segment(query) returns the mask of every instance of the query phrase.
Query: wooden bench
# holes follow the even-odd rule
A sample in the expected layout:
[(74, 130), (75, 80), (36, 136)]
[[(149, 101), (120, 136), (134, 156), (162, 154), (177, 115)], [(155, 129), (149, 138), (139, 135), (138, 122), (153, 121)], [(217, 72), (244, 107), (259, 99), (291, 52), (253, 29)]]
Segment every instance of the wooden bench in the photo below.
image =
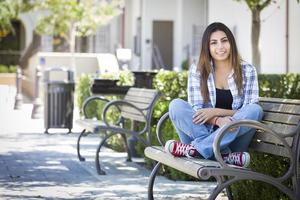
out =
[[(232, 199), (229, 186), (234, 183), (241, 180), (255, 180), (264, 182), (274, 186), (293, 200), (300, 199), (300, 181), (299, 170), (300, 142), (300, 100), (293, 100), (274, 98), (260, 98), (260, 104), (264, 111), (264, 115), (262, 123), (251, 120), (242, 120), (234, 122), (222, 128), (216, 137), (213, 145), (214, 153), (216, 160), (209, 160), (183, 157), (181, 158), (175, 157), (165, 152), (163, 147), (165, 142), (162, 137), (162, 131), (163, 124), (168, 120), (168, 113), (162, 116), (158, 123), (157, 130), (157, 137), (162, 147), (156, 146), (146, 147), (145, 152), (146, 156), (158, 162), (151, 173), (148, 186), (148, 199), (153, 200), (153, 187), (156, 176), (162, 164), (169, 166), (182, 172), (190, 175), (198, 179), (206, 180), (211, 177), (215, 177), (217, 181), (217, 185), (210, 195), (209, 199), (215, 199), (221, 191), (225, 189), (228, 197)], [(221, 139), (230, 128), (235, 128), (241, 126), (246, 126), (257, 129), (257, 131), (249, 147), (255, 151), (281, 156), (289, 158), (290, 164), (288, 171), (280, 177), (274, 177), (248, 169), (231, 166), (225, 164), (221, 157), (220, 150), (220, 143)], [(292, 181), (292, 188), (287, 187), (282, 183), (291, 177)]]
[[(105, 133), (103, 138), (100, 142), (96, 152), (95, 162), (97, 171), (99, 175), (104, 175), (105, 173), (100, 166), (99, 157), (99, 153), (101, 148), (105, 143), (107, 139), (117, 134), (121, 134), (123, 141), (124, 139), (125, 148), (127, 152), (127, 161), (131, 161), (131, 155), (128, 147), (127, 140), (127, 135), (134, 136), (148, 147), (151, 143), (151, 139), (150, 135), (151, 129), (151, 120), (154, 106), (161, 94), (157, 91), (152, 89), (134, 88), (130, 88), (126, 94), (123, 100), (117, 100), (109, 101), (104, 98), (100, 96), (92, 96), (86, 99), (83, 105), (83, 112), (85, 117), (76, 121), (77, 124), (83, 128), (83, 130), (79, 136), (77, 142), (77, 154), (80, 161), (84, 161), (86, 159), (80, 155), (80, 142), (82, 136), (86, 136), (90, 133)], [(93, 119), (88, 119), (86, 109), (89, 103), (93, 101), (102, 101), (107, 102), (103, 108), (102, 119), (101, 121)], [(132, 122), (143, 122), (144, 126), (143, 130), (138, 131), (138, 130), (129, 129), (125, 128), (124, 124), (126, 119), (128, 119)], [(107, 119), (107, 114), (109, 110), (114, 107), (119, 111), (115, 114), (119, 114), (119, 118), (115, 124), (110, 124)], [(147, 134), (146, 139), (141, 136)]]

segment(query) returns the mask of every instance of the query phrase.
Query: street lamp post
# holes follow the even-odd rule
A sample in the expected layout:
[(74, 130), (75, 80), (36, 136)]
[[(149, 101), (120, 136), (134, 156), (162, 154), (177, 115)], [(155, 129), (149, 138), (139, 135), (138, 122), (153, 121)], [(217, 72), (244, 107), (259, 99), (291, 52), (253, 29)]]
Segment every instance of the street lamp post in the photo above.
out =
[(16, 110), (18, 110), (22, 108), (23, 97), (21, 92), (22, 88), (22, 70), (20, 66), (17, 67), (16, 76), (16, 92), (14, 108)]
[(45, 63), (45, 59), (44, 58), (40, 58), (39, 61), (39, 65), (37, 65), (36, 70), (35, 87), (35, 99), (33, 104), (33, 108), (31, 118), (33, 119), (37, 119), (42, 117), (42, 112), (41, 107), (42, 109), (42, 102), (39, 93), (39, 87), (40, 79), (42, 75), (41, 68), (42, 65), (43, 67)]

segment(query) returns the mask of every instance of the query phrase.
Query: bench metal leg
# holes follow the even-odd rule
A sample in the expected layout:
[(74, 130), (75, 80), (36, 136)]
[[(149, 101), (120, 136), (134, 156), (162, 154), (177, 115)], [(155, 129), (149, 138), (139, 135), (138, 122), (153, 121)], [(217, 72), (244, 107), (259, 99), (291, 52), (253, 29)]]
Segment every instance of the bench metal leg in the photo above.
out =
[[(211, 200), (215, 200), (219, 193), (224, 189), (228, 187), (232, 184), (238, 181), (245, 180), (251, 180), (251, 179), (252, 178), (243, 179), (245, 178), (236, 177), (231, 179), (230, 179), (218, 184), (215, 188), (211, 195), (210, 195), (208, 199)], [(261, 181), (262, 181), (269, 184), (274, 186), (279, 190), (288, 196), (290, 199), (294, 200), (298, 199), (297, 198), (294, 192), (293, 194), (288, 188), (279, 183), (277, 183), (271, 180), (263, 180), (259, 178), (255, 178), (257, 179), (252, 179), (252, 180)]]
[(98, 174), (100, 175), (104, 175), (106, 174), (105, 171), (102, 170), (100, 166), (99, 154), (100, 152), (101, 147), (104, 145), (107, 139), (116, 134), (118, 133), (113, 133), (115, 132), (111, 133), (107, 135), (103, 138), (99, 144), (96, 152), (95, 161), (96, 169)]
[(77, 155), (79, 160), (81, 161), (85, 161), (85, 158), (81, 156), (80, 151), (80, 141), (82, 136), (86, 136), (88, 134), (85, 134), (86, 129), (84, 129), (80, 134), (77, 140)]
[[(229, 200), (233, 200), (232, 192), (231, 191), (230, 186), (226, 186), (228, 187), (225, 187), (226, 193)], [(218, 185), (219, 185), (223, 184), (226, 180), (227, 179), (223, 176), (217, 176), (219, 177), (215, 177), (217, 181)], [(220, 193), (222, 191), (221, 189)], [(217, 194), (218, 196), (218, 193)]]
[(158, 172), (161, 166), (161, 163), (158, 162), (153, 169), (149, 178), (148, 187), (148, 200), (152, 200), (154, 199), (153, 196), (153, 188), (155, 179)]
[(300, 186), (299, 179), (296, 174), (293, 178), (292, 176), (293, 189), (295, 192), (297, 200), (298, 199), (300, 199)]
[[(293, 144), (293, 152), (295, 152), (296, 156), (295, 155), (296, 159), (294, 162), (295, 166), (294, 171), (294, 176), (292, 177), (293, 185), (293, 189), (296, 193), (296, 198), (299, 199), (300, 199), (300, 143), (298, 142)], [(300, 139), (300, 131), (295, 138), (292, 140), (296, 141), (299, 141)]]
[(232, 192), (230, 186), (229, 186), (224, 189), (226, 189), (226, 193), (229, 200), (233, 200)]
[(231, 181), (228, 181), (224, 183), (223, 181), (219, 180), (218, 179), (218, 184), (210, 195), (208, 199), (211, 200), (215, 200), (217, 197), (222, 191), (224, 189), (228, 187), (229, 187), (230, 184), (228, 183)]
[(132, 160), (131, 152), (130, 152), (127, 140), (126, 134), (121, 134), (122, 139), (123, 138), (125, 150), (127, 151), (127, 157), (126, 161), (129, 162), (133, 161)]

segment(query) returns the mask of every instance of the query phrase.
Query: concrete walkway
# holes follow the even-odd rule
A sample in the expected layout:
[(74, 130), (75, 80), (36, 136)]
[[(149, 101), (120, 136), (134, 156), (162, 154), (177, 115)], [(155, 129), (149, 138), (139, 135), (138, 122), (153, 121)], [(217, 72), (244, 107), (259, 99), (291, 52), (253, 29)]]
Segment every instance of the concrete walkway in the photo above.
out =
[[(24, 103), (21, 110), (13, 110), (15, 89), (7, 86), (0, 85), (0, 199), (106, 199), (147, 199), (147, 188), (148, 178), (151, 171), (146, 169), (141, 164), (125, 162), (126, 153), (117, 153), (107, 148), (100, 154), (103, 168), (107, 173), (107, 175), (101, 176), (97, 175), (94, 165), (94, 158), (95, 150), (99, 140), (96, 135), (83, 138), (82, 155), (86, 157), (86, 161), (82, 162), (78, 161), (76, 151), (76, 142), (80, 129), (74, 125), (73, 132), (75, 133), (66, 134), (67, 130), (62, 129), (52, 130), (51, 134), (44, 134), (43, 119), (38, 119), (32, 120), (31, 117), (32, 104)], [(208, 193), (215, 187), (215, 182), (192, 182), (172, 181), (162, 177), (158, 177), (154, 188), (155, 199), (204, 199), (208, 197)], [(223, 194), (219, 199), (226, 199)]]

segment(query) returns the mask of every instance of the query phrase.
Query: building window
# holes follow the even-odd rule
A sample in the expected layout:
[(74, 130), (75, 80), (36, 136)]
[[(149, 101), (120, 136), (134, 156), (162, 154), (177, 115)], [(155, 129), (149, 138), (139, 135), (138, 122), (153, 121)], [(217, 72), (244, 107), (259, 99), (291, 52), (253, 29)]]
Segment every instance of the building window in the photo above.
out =
[(192, 30), (193, 28), (192, 32), (193, 36), (192, 34), (192, 55), (190, 56), (194, 57), (198, 57), (200, 53), (201, 44), (202, 42), (201, 43), (202, 39), (202, 36), (206, 27), (202, 25), (193, 25)]
[(102, 53), (111, 52), (110, 43), (110, 25), (106, 25), (98, 29), (96, 33), (95, 38), (94, 47), (95, 53)]
[(53, 36), (51, 35), (42, 35), (41, 38), (41, 51), (46, 52), (52, 52), (53, 50)]

